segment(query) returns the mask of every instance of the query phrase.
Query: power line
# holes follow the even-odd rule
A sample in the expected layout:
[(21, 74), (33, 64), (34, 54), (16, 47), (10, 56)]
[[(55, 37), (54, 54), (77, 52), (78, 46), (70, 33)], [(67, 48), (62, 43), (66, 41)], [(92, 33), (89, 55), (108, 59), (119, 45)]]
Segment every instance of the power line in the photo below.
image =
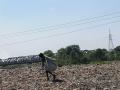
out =
[[(56, 27), (61, 26), (68, 25), (74, 23), (85, 21), (94, 19), (101, 18), (113, 15), (118, 14), (120, 14), (120, 11), (116, 12), (114, 12), (107, 14), (99, 16), (88, 18), (77, 20), (69, 22), (63, 24), (55, 25), (50, 25), (43, 27), (41, 27), (37, 29), (43, 29)], [(0, 36), (3, 36), (14, 35), (22, 33), (35, 32), (32, 30), (36, 29), (38, 28), (36, 28), (32, 28), (34, 29), (31, 29), (19, 32), (12, 33), (2, 34)], [(41, 32), (43, 32), (42, 30)], [(47, 31), (47, 30), (46, 29), (46, 31)]]
[(32, 39), (19, 42), (9, 43), (8, 43), (1, 45), (0, 46), (8, 46), (18, 44), (25, 43), (37, 40), (51, 38), (51, 37), (55, 37), (58, 36), (56, 37), (66, 35), (76, 32), (80, 32), (79, 31), (91, 29), (99, 27), (106, 25), (112, 24), (120, 22), (120, 20), (117, 21), (109, 22), (102, 24), (100, 24), (93, 26), (81, 29), (71, 31), (63, 33), (56, 34), (45, 37), (41, 37), (40, 39), (40, 37)]
[[(79, 25), (83, 25), (88, 23), (92, 23), (104, 20), (104, 21), (107, 20), (118, 18), (120, 17), (120, 16), (113, 16), (115, 17), (105, 18), (98, 20), (94, 20), (82, 23), (80, 23), (67, 26), (70, 27)], [(35, 32), (35, 34), (39, 32), (51, 31), (56, 30), (67, 27), (66, 25), (62, 25), (64, 26), (54, 27), (50, 29), (49, 28), (45, 29), (47, 30), (35, 31), (28, 35), (34, 34)], [(3, 39), (9, 39), (9, 37), (11, 38), (13, 36), (6, 36), (8, 37), (6, 38), (3, 37)], [(23, 35), (20, 37), (25, 37)], [(16, 36), (18, 37), (18, 35), (13, 35)]]

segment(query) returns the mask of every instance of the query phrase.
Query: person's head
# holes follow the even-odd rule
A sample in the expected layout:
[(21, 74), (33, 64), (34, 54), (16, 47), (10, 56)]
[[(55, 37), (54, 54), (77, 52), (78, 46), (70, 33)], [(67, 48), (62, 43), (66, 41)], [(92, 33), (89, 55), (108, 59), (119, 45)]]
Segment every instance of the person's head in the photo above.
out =
[(40, 52), (39, 57), (44, 58), (44, 54), (42, 52), (41, 54)]

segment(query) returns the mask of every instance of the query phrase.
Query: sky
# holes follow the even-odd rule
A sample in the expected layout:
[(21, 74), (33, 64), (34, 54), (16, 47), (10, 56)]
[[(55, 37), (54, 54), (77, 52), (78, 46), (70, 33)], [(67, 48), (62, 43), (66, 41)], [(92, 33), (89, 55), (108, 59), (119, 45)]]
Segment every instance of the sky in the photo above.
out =
[(85, 50), (86, 49), (90, 50), (100, 48), (104, 48), (108, 49), (108, 42), (109, 40), (108, 35), (109, 30), (111, 31), (114, 47), (120, 45), (120, 0), (0, 0), (0, 42), (1, 40), (0, 47), (0, 58), (5, 58), (12, 57), (29, 55), (38, 54), (45, 51), (46, 50), (53, 50), (51, 51), (56, 52), (61, 48), (66, 47), (66, 46), (75, 44), (80, 46), (81, 50)]

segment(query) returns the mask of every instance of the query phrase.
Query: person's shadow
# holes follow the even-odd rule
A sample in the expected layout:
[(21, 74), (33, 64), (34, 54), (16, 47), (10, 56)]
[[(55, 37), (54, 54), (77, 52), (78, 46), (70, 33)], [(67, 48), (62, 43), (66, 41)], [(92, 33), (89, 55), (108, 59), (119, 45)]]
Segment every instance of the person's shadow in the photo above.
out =
[(61, 82), (59, 83), (66, 82), (64, 80), (56, 79), (51, 82)]

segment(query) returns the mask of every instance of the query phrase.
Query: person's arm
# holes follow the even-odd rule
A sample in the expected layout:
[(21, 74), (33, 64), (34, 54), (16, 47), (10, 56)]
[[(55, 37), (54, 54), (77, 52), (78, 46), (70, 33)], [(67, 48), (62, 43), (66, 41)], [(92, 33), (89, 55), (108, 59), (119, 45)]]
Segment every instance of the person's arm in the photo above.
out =
[(44, 58), (46, 57), (42, 57), (41, 59), (42, 69), (44, 68), (46, 59)]
[(44, 63), (45, 63), (42, 59), (42, 69), (44, 67)]
[(39, 56), (41, 60), (41, 67), (43, 70), (43, 68), (45, 64), (45, 57), (43, 53), (40, 53)]

